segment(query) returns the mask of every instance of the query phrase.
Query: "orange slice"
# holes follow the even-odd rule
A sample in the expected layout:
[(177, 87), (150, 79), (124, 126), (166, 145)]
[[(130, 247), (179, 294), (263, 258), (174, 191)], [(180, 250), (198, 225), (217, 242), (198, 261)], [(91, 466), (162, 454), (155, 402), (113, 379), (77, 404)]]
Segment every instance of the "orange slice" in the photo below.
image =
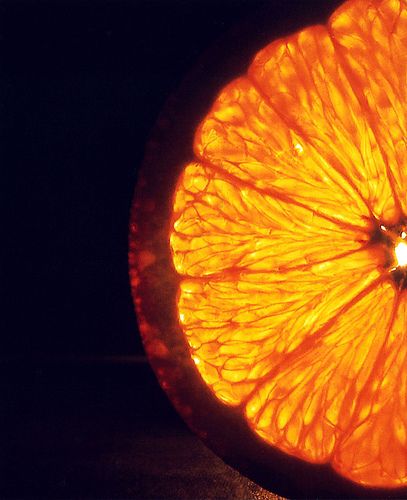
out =
[(181, 279), (178, 298), (178, 318), (197, 369), (211, 392), (227, 406), (240, 408), (250, 428), (265, 442), (289, 454), (313, 463), (331, 463), (338, 473), (355, 482), (376, 487), (395, 487), (407, 484), (407, 292), (407, 268), (402, 256), (407, 230), (406, 117), (407, 7), (404, 0), (347, 1), (331, 18), (326, 27), (315, 26), (266, 47), (256, 55), (246, 75), (224, 88), (196, 132), (194, 147), (197, 160), (185, 166), (175, 191), (170, 239), (173, 263)]

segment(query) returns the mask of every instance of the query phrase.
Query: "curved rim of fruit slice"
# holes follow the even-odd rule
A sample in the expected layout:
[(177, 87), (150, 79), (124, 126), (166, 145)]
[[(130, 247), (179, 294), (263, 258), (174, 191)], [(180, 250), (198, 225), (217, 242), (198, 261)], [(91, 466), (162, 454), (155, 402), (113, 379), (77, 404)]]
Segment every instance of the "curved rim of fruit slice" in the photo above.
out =
[[(374, 488), (367, 489), (341, 477), (327, 464), (317, 465), (298, 460), (278, 450), (261, 439), (250, 429), (239, 408), (228, 407), (217, 399), (202, 380), (191, 358), (189, 348), (179, 324), (176, 305), (179, 276), (173, 268), (168, 238), (165, 231), (169, 229), (168, 218), (171, 212), (167, 197), (171, 197), (179, 172), (175, 173), (172, 179), (168, 178), (167, 163), (160, 157), (163, 152), (160, 147), (144, 164), (135, 197), (131, 218), (129, 244), (129, 262), (131, 286), (140, 331), (147, 356), (161, 386), (178, 412), (193, 432), (197, 435), (219, 456), (227, 463), (265, 488), (288, 498), (399, 498), (407, 494), (407, 487), (393, 490)], [(168, 184), (160, 186), (159, 181), (164, 176), (169, 180)]]
[[(296, 474), (298, 483), (297, 495), (303, 495), (307, 490), (312, 497), (317, 490), (319, 495), (333, 497), (354, 496), (399, 497), (405, 489), (389, 490), (360, 487), (336, 475), (329, 466), (303, 463), (269, 446), (252, 433), (237, 409), (226, 407), (214, 398), (197, 373), (178, 322), (176, 302), (177, 289), (180, 278), (173, 268), (168, 238), (172, 209), (172, 198), (179, 175), (187, 161), (191, 160), (190, 152), (183, 150), (185, 134), (176, 118), (182, 114), (178, 105), (182, 106), (182, 92), (190, 93), (188, 85), (179, 91), (180, 101), (169, 104), (163, 115), (173, 125), (172, 132), (160, 130), (153, 140), (156, 144), (146, 156), (133, 205), (130, 230), (130, 270), (132, 289), (140, 327), (147, 353), (161, 384), (180, 413), (191, 427), (213, 449), (228, 462), (270, 489), (284, 492), (284, 488)], [(168, 151), (173, 144), (177, 144), (171, 165), (179, 168), (169, 172)], [(270, 462), (276, 475), (268, 479)], [(189, 110), (184, 110), (183, 119), (187, 121)], [(287, 494), (294, 495), (289, 487)], [(245, 436), (241, 443), (238, 436)], [(297, 475), (300, 468), (303, 474)]]

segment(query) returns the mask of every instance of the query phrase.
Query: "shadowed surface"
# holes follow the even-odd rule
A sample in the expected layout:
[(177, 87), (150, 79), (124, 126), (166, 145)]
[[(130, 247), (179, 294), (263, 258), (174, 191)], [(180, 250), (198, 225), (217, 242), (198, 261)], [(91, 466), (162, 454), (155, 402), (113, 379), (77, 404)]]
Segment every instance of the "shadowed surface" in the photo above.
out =
[(226, 465), (202, 444), (186, 427), (169, 404), (156, 382), (147, 364), (141, 361), (121, 364), (103, 363), (74, 363), (67, 361), (57, 364), (44, 364), (45, 369), (31, 364), (22, 370), (12, 363), (1, 365), (1, 440), (0, 497), (5, 498), (39, 497), (44, 498), (161, 498), (172, 499), (224, 498), (265, 500), (279, 498), (262, 489)]

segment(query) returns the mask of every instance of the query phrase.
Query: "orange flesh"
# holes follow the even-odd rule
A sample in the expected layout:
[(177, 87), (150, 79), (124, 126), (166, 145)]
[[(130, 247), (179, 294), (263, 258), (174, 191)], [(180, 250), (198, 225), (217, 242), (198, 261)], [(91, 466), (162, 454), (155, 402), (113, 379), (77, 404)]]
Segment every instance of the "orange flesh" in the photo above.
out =
[(179, 320), (199, 372), (216, 397), (231, 406), (240, 406), (252, 430), (267, 442), (292, 455), (314, 463), (330, 462), (340, 474), (358, 483), (373, 486), (396, 487), (407, 483), (407, 273), (403, 253), (406, 235), (407, 196), (406, 139), (407, 11), (404, 0), (367, 1), (358, 0), (345, 3), (331, 18), (326, 28), (318, 25), (270, 45), (257, 54), (246, 75), (225, 87), (195, 134), (196, 161), (186, 166), (174, 194), (173, 223), (170, 239), (175, 269), (182, 276), (178, 300)]

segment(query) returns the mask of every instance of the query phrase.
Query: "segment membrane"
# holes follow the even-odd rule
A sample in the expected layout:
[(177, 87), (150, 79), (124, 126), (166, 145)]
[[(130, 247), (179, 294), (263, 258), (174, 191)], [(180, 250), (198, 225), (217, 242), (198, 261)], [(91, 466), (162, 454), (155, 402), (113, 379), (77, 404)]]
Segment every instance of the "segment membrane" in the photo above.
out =
[(295, 356), (287, 356), (281, 364), (256, 390), (246, 407), (246, 413), (253, 430), (266, 441), (289, 453), (313, 462), (324, 462), (329, 459), (341, 434), (348, 429), (360, 394), (371, 374), (383, 343), (393, 310), (394, 294), (393, 287), (388, 283), (376, 287), (357, 301), (350, 300), (351, 307), (343, 314), (339, 314), (335, 320), (321, 333), (298, 347), (295, 352)]
[[(267, 101), (282, 118), (287, 125), (301, 136), (305, 149), (314, 148), (319, 156), (319, 163), (326, 164), (347, 179), (368, 204), (374, 215), (378, 218), (391, 220), (398, 215), (397, 204), (387, 172), (388, 158), (384, 153), (364, 103), (360, 101), (355, 82), (344, 69), (341, 63), (341, 56), (336, 49), (328, 32), (324, 27), (316, 26), (284, 40), (275, 42), (259, 52), (249, 70), (249, 76), (262, 91)], [(362, 37), (358, 43), (364, 47), (364, 60), (371, 60), (376, 46), (370, 47)], [(375, 74), (373, 63), (371, 68), (364, 68), (364, 73)], [(383, 121), (382, 128), (387, 130), (389, 123)], [(356, 20), (364, 23), (363, 16)]]
[[(239, 78), (226, 87), (219, 96), (212, 109), (199, 128), (195, 137), (195, 152), (202, 161), (206, 161), (239, 179), (246, 181), (271, 195), (278, 194), (302, 204), (314, 212), (356, 226), (364, 227), (370, 214), (369, 209), (361, 197), (340, 171), (334, 169), (342, 157), (350, 157), (342, 168), (342, 172), (356, 161), (360, 165), (360, 155), (353, 144), (351, 149), (337, 136), (338, 130), (332, 131), (330, 137), (324, 138), (324, 126), (317, 114), (313, 115), (311, 130), (306, 134), (295, 126), (295, 120), (299, 121), (300, 107), (303, 114), (307, 112), (302, 100), (294, 110), (290, 103), (285, 102), (275, 109), (268, 104), (270, 100), (260, 92), (258, 87), (246, 78)], [(291, 109), (294, 116), (288, 120), (281, 116), (282, 111), (289, 113)], [(278, 66), (266, 70), (278, 72)], [(310, 137), (315, 137), (315, 141), (311, 141)], [(266, 77), (271, 80), (272, 75)]]
[(407, 298), (405, 294), (400, 297), (400, 302), (391, 328), (381, 349), (365, 388), (360, 393), (352, 422), (343, 436), (333, 459), (333, 465), (342, 474), (362, 483), (378, 486), (401, 485), (407, 483), (407, 315)]
[(251, 185), (229, 177), (224, 173), (210, 167), (194, 163), (186, 168), (179, 183), (174, 202), (174, 216), (173, 231), (170, 238), (175, 268), (180, 274), (192, 276), (209, 276), (221, 273), (232, 274), (241, 270), (262, 271), (282, 271), (288, 268), (311, 265), (318, 262), (322, 262), (359, 249), (366, 243), (368, 236), (365, 232), (353, 230), (339, 225), (304, 208), (268, 195)]
[(407, 181), (406, 163), (407, 143), (406, 101), (407, 83), (407, 10), (405, 1), (386, 0), (375, 6), (365, 0), (346, 4), (331, 18), (330, 27), (333, 39), (360, 105), (366, 123), (374, 137), (377, 153), (376, 158), (380, 160), (378, 173), (390, 181), (402, 210), (407, 214), (407, 200), (405, 192)]
[(288, 270), (283, 273), (259, 273), (241, 272), (236, 276), (219, 280), (201, 278), (185, 279), (181, 283), (178, 307), (181, 324), (202, 377), (220, 399), (234, 405), (241, 403), (245, 397), (265, 381), (277, 366), (284, 366), (286, 356), (295, 352), (336, 315), (340, 313), (346, 303), (375, 281), (380, 275), (368, 251), (361, 251), (337, 260), (315, 265), (306, 270)]

